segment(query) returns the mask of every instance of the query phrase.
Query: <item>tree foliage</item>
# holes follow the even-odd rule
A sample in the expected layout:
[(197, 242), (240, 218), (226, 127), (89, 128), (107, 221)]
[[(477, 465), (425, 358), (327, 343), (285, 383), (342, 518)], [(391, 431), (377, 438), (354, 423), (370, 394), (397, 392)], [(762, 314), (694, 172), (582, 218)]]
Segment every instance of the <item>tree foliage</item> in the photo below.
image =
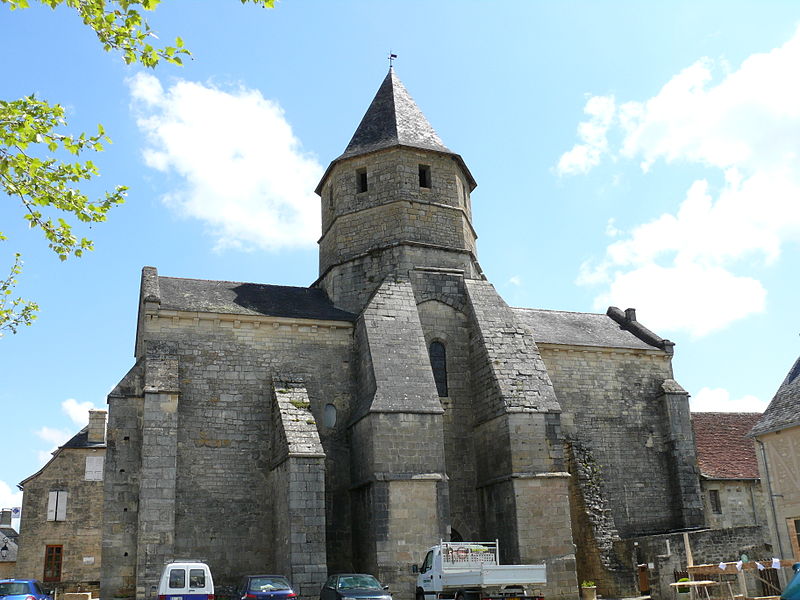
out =
[[(31, 95), (17, 100), (0, 101), (0, 189), (10, 197), (18, 199), (29, 226), (42, 231), (51, 249), (64, 261), (71, 256), (80, 257), (85, 251), (93, 249), (92, 240), (74, 235), (74, 222), (95, 223), (104, 221), (110, 209), (123, 202), (127, 187), (119, 186), (100, 199), (92, 199), (80, 191), (79, 184), (99, 175), (98, 170), (91, 160), (82, 160), (81, 153), (103, 151), (103, 143), (111, 143), (100, 124), (96, 135), (81, 133), (74, 135), (63, 133), (67, 125), (64, 108)], [(157, 39), (141, 12), (154, 10), (161, 0), (35, 0), (54, 9), (62, 5), (75, 11), (84, 23), (95, 32), (104, 50), (118, 52), (127, 64), (137, 63), (152, 69), (163, 61), (178, 65), (191, 54), (179, 36), (172, 46), (153, 46), (150, 41)], [(32, 324), (38, 310), (37, 303), (20, 298), (10, 299), (23, 265), (17, 252), (8, 276), (0, 282), (0, 337), (5, 330), (16, 334), (19, 327)], [(0, 0), (12, 10), (28, 8), (29, 0)], [(250, 3), (271, 8), (276, 0), (240, 0), (242, 4)], [(0, 231), (0, 241), (7, 239)]]

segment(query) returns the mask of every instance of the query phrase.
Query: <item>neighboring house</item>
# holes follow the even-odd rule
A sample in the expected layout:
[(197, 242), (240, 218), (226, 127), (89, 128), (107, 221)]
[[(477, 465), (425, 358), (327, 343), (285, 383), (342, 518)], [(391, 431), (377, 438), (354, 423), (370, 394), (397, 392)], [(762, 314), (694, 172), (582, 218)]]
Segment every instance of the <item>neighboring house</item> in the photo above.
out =
[(765, 496), (765, 506), (776, 556), (800, 561), (800, 358), (798, 358), (765, 411), (750, 433), (757, 443), (757, 455)]
[[(636, 594), (635, 553), (641, 537), (703, 526), (704, 520), (687, 394), (675, 381), (672, 366), (673, 344), (643, 327), (632, 309), (596, 314), (509, 307), (487, 279), (478, 262), (471, 196), (476, 184), (462, 157), (445, 146), (391, 69), (342, 155), (333, 160), (316, 188), (322, 202), (318, 280), (308, 288), (166, 277), (152, 267), (143, 268), (133, 366), (108, 397), (109, 427), (103, 546), (102, 597), (148, 597), (168, 559), (206, 557), (219, 584), (231, 584), (247, 573), (278, 572), (288, 575), (302, 598), (316, 598), (328, 572), (373, 572), (401, 600), (415, 597), (412, 568), (439, 539), (500, 540), (502, 562), (546, 562), (548, 583), (540, 590), (551, 600), (576, 597), (581, 579), (597, 581), (601, 593), (615, 598)], [(483, 202), (502, 212), (502, 200), (488, 192)], [(531, 228), (569, 227), (569, 223), (531, 223)]]
[(0, 512), (0, 579), (5, 578), (10, 578), (14, 576), (17, 558), (18, 546), (18, 534), (12, 525), (12, 510), (3, 508)]
[(89, 413), (89, 425), (53, 453), (53, 457), (40, 471), (18, 484), (23, 491), (23, 501), (19, 549), (16, 572), (16, 578), (33, 578), (42, 581), (47, 589), (54, 589), (60, 592), (85, 591), (99, 591), (101, 559), (101, 532), (103, 501), (103, 473), (106, 450), (105, 431), (106, 411), (92, 409)]
[(695, 439), (707, 525), (715, 529), (731, 528), (743, 526), (766, 525), (763, 497), (754, 443), (747, 435), (761, 417), (760, 413), (699, 413), (692, 413), (692, 423)]

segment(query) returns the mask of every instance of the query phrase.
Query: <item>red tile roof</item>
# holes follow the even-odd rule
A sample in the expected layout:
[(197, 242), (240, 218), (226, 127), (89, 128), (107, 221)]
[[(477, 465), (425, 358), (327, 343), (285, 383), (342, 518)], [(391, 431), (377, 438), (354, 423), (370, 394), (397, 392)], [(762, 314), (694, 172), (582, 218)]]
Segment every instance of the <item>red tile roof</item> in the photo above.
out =
[(702, 476), (713, 479), (759, 479), (754, 443), (752, 439), (745, 437), (761, 417), (760, 413), (699, 413), (691, 413), (698, 463)]

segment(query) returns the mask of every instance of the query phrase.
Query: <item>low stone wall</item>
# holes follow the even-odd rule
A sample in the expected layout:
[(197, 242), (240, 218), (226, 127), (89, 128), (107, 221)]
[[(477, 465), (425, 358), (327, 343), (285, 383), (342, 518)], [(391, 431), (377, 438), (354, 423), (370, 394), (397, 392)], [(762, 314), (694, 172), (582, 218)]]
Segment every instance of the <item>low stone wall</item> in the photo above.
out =
[[(618, 556), (626, 555), (632, 557), (632, 562), (649, 565), (650, 594), (654, 600), (669, 600), (675, 596), (669, 584), (675, 582), (674, 571), (685, 571), (687, 563), (683, 532), (676, 532), (621, 540), (614, 545)], [(744, 553), (752, 560), (771, 560), (772, 552), (766, 529), (760, 526), (748, 526), (725, 529), (708, 529), (689, 532), (689, 539), (694, 564), (714, 564), (725, 561), (737, 561)], [(762, 596), (754, 578), (748, 577), (748, 596)], [(723, 575), (731, 580), (734, 591), (738, 594), (738, 584), (735, 575)], [(635, 564), (631, 564), (631, 570), (635, 569)]]

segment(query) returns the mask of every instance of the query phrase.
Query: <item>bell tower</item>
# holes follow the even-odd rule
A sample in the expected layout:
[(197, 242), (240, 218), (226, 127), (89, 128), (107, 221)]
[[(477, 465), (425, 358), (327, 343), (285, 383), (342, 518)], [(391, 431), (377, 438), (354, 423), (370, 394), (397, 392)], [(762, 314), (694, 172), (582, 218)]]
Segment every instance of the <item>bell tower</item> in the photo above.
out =
[(477, 186), (462, 158), (445, 146), (390, 67), (389, 71), (343, 154), (330, 163), (316, 190), (321, 199), (322, 233), (320, 241), (319, 284), (338, 307), (358, 313), (376, 288), (389, 275), (407, 276), (411, 270), (422, 267), (462, 272), (465, 279), (482, 278), (476, 255), (476, 235), (471, 222), (470, 192)]

